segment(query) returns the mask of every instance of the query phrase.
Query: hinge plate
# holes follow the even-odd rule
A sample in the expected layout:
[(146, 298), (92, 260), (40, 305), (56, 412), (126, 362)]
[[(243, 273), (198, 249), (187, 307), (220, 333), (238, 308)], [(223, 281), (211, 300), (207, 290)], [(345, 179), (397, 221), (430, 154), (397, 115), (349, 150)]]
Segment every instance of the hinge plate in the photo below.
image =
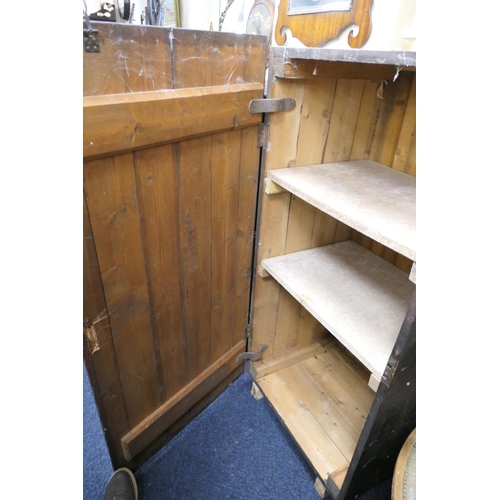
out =
[(249, 106), (249, 110), (250, 114), (267, 113), (289, 111), (295, 108), (296, 104), (295, 100), (291, 98), (271, 98), (267, 99), (255, 99), (251, 100)]
[(245, 336), (245, 339), (250, 339), (252, 334), (251, 325), (247, 325), (245, 328), (244, 332)]
[(397, 365), (399, 364), (399, 361), (391, 355), (391, 356), (382, 375), (381, 380), (385, 385), (389, 386), (395, 373)]
[(257, 147), (261, 147), (266, 148), (268, 147), (269, 133), (269, 125), (263, 123), (258, 125), (257, 138)]
[(95, 35), (98, 30), (83, 30), (83, 40), (85, 52), (90, 53), (96, 53), (100, 52), (100, 47), (99, 42)]

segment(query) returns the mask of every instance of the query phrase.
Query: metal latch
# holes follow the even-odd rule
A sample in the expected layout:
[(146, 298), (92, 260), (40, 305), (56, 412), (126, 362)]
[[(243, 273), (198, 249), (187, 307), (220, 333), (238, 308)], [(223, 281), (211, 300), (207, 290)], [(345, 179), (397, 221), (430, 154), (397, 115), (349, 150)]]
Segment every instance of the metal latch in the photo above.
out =
[(293, 98), (278, 98), (272, 99), (254, 99), (250, 101), (249, 107), (249, 111), (251, 114), (266, 113), (289, 111), (295, 108), (296, 102)]
[(259, 359), (262, 355), (263, 351), (267, 349), (268, 345), (265, 344), (260, 346), (258, 350), (254, 352), (248, 352), (242, 353), (237, 357), (236, 362), (238, 363), (244, 360), (255, 360)]

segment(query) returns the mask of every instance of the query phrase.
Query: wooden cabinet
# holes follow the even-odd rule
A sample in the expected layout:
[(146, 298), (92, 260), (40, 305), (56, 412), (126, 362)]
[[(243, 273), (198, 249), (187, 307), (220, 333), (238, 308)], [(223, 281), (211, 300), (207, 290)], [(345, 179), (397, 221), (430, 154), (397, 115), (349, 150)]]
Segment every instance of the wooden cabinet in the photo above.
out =
[[(84, 284), (84, 355), (114, 466), (139, 467), (243, 372), (242, 352), (263, 349), (261, 358), (246, 363), (249, 373), (298, 444), (320, 480), (335, 499), (349, 499), (391, 476), (401, 446), (415, 426), (415, 261), (415, 124), (416, 76), (414, 54), (273, 47), (269, 53), (262, 37), (101, 23), (98, 28), (102, 51), (84, 55)], [(251, 99), (294, 98), (294, 109), (262, 115), (248, 112)], [(266, 55), (269, 74), (265, 86)]]
[[(270, 58), (273, 75), (268, 92), (271, 97), (293, 97), (296, 101), (295, 110), (269, 116), (269, 141), (264, 157), (252, 323), (252, 351), (267, 344), (262, 359), (251, 363), (249, 372), (334, 498), (351, 498), (391, 474), (398, 451), (415, 424), (415, 264), (416, 258), (415, 71), (402, 71), (369, 61), (372, 54), (356, 52), (357, 61), (343, 62), (346, 53), (324, 50), (275, 49)], [(385, 54), (386, 63), (399, 54)]]

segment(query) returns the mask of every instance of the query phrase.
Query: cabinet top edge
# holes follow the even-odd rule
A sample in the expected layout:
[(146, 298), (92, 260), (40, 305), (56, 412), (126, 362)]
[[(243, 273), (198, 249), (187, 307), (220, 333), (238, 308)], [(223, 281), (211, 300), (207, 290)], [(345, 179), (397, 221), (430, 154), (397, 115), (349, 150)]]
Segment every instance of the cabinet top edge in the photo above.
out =
[(412, 51), (385, 51), (338, 49), (318, 48), (290, 47), (276, 46), (271, 48), (274, 58), (293, 59), (303, 59), (327, 61), (346, 62), (375, 64), (392, 65), (396, 65), (402, 67), (407, 67), (416, 68), (416, 52)]

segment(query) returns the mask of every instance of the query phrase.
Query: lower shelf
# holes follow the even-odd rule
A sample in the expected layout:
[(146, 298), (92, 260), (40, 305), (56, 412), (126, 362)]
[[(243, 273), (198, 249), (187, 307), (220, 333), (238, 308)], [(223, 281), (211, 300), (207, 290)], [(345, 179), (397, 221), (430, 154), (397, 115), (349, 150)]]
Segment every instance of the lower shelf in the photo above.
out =
[(406, 273), (353, 241), (347, 241), (262, 260), (261, 266), (302, 305), (369, 370), (380, 380), (383, 374), (415, 289), (415, 284), (410, 281)]
[(306, 357), (304, 348), (298, 348), (290, 351), (277, 362), (271, 359), (264, 362), (254, 362), (249, 370), (257, 384), (286, 427), (292, 435), (319, 477), (325, 481), (330, 475), (340, 490), (375, 395), (368, 385), (369, 373), (336, 340), (325, 345), (315, 344), (309, 348), (311, 356)]

